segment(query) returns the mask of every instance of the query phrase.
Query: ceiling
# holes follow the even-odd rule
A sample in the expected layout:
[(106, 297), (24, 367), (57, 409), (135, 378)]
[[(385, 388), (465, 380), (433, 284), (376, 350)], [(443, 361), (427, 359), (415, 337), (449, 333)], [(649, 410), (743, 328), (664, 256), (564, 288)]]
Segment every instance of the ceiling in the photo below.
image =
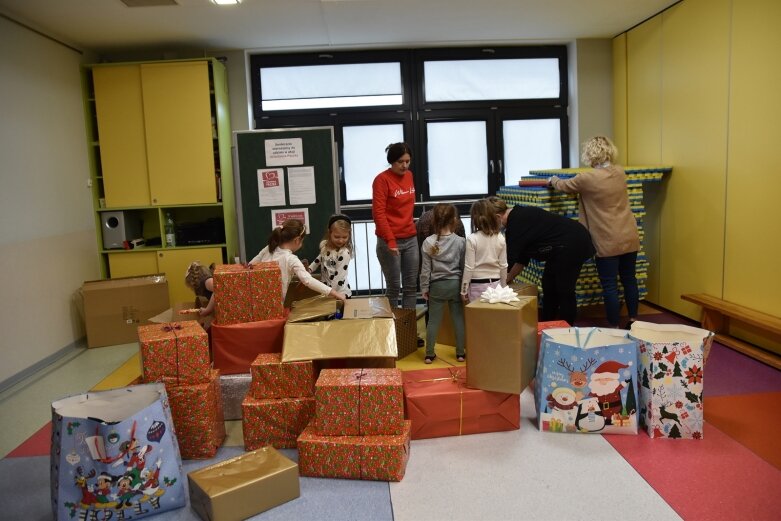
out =
[[(178, 5), (129, 7), (121, 0), (0, 0), (0, 14), (81, 50), (94, 52), (100, 55), (142, 50), (190, 49), (207, 51), (248, 50), (282, 52), (292, 50), (354, 48), (404, 47), (436, 45), (561, 42), (584, 38), (610, 38), (654, 15), (678, 0), (243, 0), (240, 5), (220, 7), (207, 0), (174, 0)], [(156, 0), (135, 0), (136, 3), (149, 3)], [(158, 0), (167, 4), (173, 0)]]

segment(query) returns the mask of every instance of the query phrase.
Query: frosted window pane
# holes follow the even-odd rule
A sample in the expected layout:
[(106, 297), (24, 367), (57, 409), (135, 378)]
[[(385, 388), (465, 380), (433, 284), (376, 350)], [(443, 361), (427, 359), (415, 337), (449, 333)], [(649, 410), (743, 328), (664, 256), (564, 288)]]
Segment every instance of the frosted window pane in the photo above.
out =
[(517, 59), (432, 61), (424, 63), (425, 98), (427, 102), (459, 101), (505, 99), (533, 99), (556, 98), (560, 97), (559, 66), (558, 60), (553, 58), (543, 59)]
[(326, 65), (264, 68), (260, 70), (260, 78), (263, 110), (274, 110), (335, 107), (398, 105), (402, 103), (402, 88), (400, 63), (388, 63)]
[(354, 250), (353, 259), (351, 263), (350, 280), (351, 287), (355, 290), (382, 290), (385, 286), (380, 266), (376, 256), (376, 245), (375, 224), (371, 221), (365, 222), (353, 222), (353, 242)]
[(487, 193), (487, 172), (488, 166), (486, 135), (486, 123), (482, 121), (471, 122), (431, 122), (427, 124), (429, 168), (429, 187), (431, 196), (443, 196)]
[(385, 149), (389, 144), (404, 141), (404, 130), (402, 124), (391, 124), (387, 125), (343, 126), (343, 147), (344, 177), (346, 188), (345, 200), (350, 201), (372, 199), (372, 183), (377, 174), (388, 168)]
[(552, 169), (561, 168), (561, 154), (560, 121), (556, 119), (546, 119), (542, 120), (508, 120), (503, 123), (505, 175), (505, 183), (514, 184), (523, 176), (527, 176), (530, 170)]

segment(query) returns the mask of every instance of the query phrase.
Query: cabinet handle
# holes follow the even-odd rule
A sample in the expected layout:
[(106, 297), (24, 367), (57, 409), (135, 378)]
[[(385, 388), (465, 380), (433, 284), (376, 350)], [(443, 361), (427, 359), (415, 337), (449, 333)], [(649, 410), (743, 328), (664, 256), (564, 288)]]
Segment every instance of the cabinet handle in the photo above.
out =
[(164, 255), (163, 252), (158, 252), (158, 255), (161, 259)]

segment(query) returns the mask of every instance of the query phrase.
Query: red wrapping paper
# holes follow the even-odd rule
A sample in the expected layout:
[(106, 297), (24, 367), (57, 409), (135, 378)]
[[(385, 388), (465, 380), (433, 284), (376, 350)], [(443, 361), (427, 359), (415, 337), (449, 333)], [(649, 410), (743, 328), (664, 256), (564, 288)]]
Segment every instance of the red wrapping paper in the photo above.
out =
[(296, 440), (309, 423), (314, 415), (315, 409), (315, 402), (313, 398), (301, 398), (259, 399), (247, 396), (242, 403), (243, 417), (242, 422), (245, 450), (254, 450), (266, 445), (271, 445), (277, 448), (296, 448)]
[(279, 266), (274, 262), (266, 262), (247, 267), (238, 264), (226, 265), (218, 265), (213, 274), (215, 306), (215, 324), (226, 325), (272, 319), (278, 319), (283, 317), (282, 282)]
[(569, 323), (565, 321), (561, 320), (551, 321), (538, 322), (537, 329), (537, 347), (538, 359), (541, 340), (542, 332), (547, 329), (558, 328), (567, 328), (571, 327)]
[(251, 365), (250, 370), (252, 380), (249, 393), (252, 397), (260, 399), (306, 397), (312, 397), (314, 393), (314, 371), (312, 361), (287, 362), (281, 363), (281, 353), (267, 353), (258, 355)]
[(410, 422), (404, 421), (402, 433), (395, 435), (352, 436), (326, 436), (318, 435), (311, 426), (306, 428), (298, 438), (299, 462), (299, 472), (301, 476), (338, 478), (386, 481), (401, 481), (405, 473), (410, 451)]
[(212, 324), (210, 329), (212, 338), (212, 348), (214, 367), (220, 369), (222, 374), (241, 374), (250, 372), (250, 365), (260, 353), (282, 352), (284, 333), (284, 328), (287, 318), (287, 309), (282, 318), (228, 325)]
[(223, 442), (226, 436), (222, 406), (222, 401), (219, 380), (219, 371), (213, 369), (210, 373), (210, 379), (209, 383), (182, 385), (176, 386), (165, 384), (169, 400), (182, 459), (208, 459), (215, 456), (218, 448)]
[(443, 368), (403, 372), (403, 376), (406, 412), (411, 424), (411, 439), (419, 439), (513, 430), (520, 429), (520, 400), (519, 395), (467, 388), (465, 370), (457, 368)]
[(208, 335), (196, 320), (138, 326), (139, 344), (144, 382), (163, 382), (171, 385), (192, 384), (209, 382), (211, 377), (211, 368)]
[(402, 433), (404, 426), (402, 378), (400, 369), (326, 369), (320, 372), (315, 388), (316, 407), (315, 432), (321, 435), (336, 436), (391, 435)]

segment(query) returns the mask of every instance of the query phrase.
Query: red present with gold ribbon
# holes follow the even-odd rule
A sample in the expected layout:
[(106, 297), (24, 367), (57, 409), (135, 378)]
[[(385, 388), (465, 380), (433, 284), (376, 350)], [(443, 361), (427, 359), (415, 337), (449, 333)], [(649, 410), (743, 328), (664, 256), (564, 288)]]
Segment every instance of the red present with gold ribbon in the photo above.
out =
[(138, 334), (144, 382), (163, 382), (170, 385), (192, 384), (209, 382), (211, 378), (211, 368), (208, 335), (197, 321), (182, 321), (169, 323), (138, 326)]
[(324, 369), (320, 374), (315, 386), (316, 414), (314, 429), (318, 434), (328, 436), (353, 436), (401, 434), (404, 428), (403, 397), (402, 377), (400, 369)]
[(407, 416), (411, 423), (411, 439), (419, 439), (513, 430), (520, 429), (520, 395), (480, 390), (466, 387), (466, 371), (461, 368), (448, 368), (407, 371), (403, 373), (403, 383)]
[(242, 403), (243, 417), (242, 422), (245, 450), (254, 450), (265, 445), (271, 445), (276, 448), (295, 448), (297, 438), (306, 427), (314, 415), (315, 409), (315, 398), (295, 398), (259, 399), (247, 396)]
[(213, 278), (215, 305), (215, 324), (224, 325), (282, 318), (284, 314), (282, 295), (282, 282), (280, 268), (276, 262), (263, 262), (248, 267), (239, 264), (225, 265), (217, 265), (213, 273)]
[(281, 362), (281, 353), (264, 353), (258, 355), (251, 365), (250, 370), (252, 381), (250, 388), (250, 396), (260, 399), (307, 397), (312, 397), (314, 393), (314, 374), (312, 361)]
[(299, 472), (301, 476), (338, 478), (385, 481), (401, 481), (405, 472), (410, 450), (410, 421), (404, 421), (401, 433), (396, 435), (350, 436), (323, 436), (316, 433), (313, 427), (307, 427), (298, 438), (299, 462)]
[(208, 459), (215, 456), (218, 448), (223, 442), (226, 436), (223, 413), (218, 370), (210, 370), (210, 382), (201, 384), (173, 385), (166, 385), (177, 439), (179, 444), (182, 459)]

